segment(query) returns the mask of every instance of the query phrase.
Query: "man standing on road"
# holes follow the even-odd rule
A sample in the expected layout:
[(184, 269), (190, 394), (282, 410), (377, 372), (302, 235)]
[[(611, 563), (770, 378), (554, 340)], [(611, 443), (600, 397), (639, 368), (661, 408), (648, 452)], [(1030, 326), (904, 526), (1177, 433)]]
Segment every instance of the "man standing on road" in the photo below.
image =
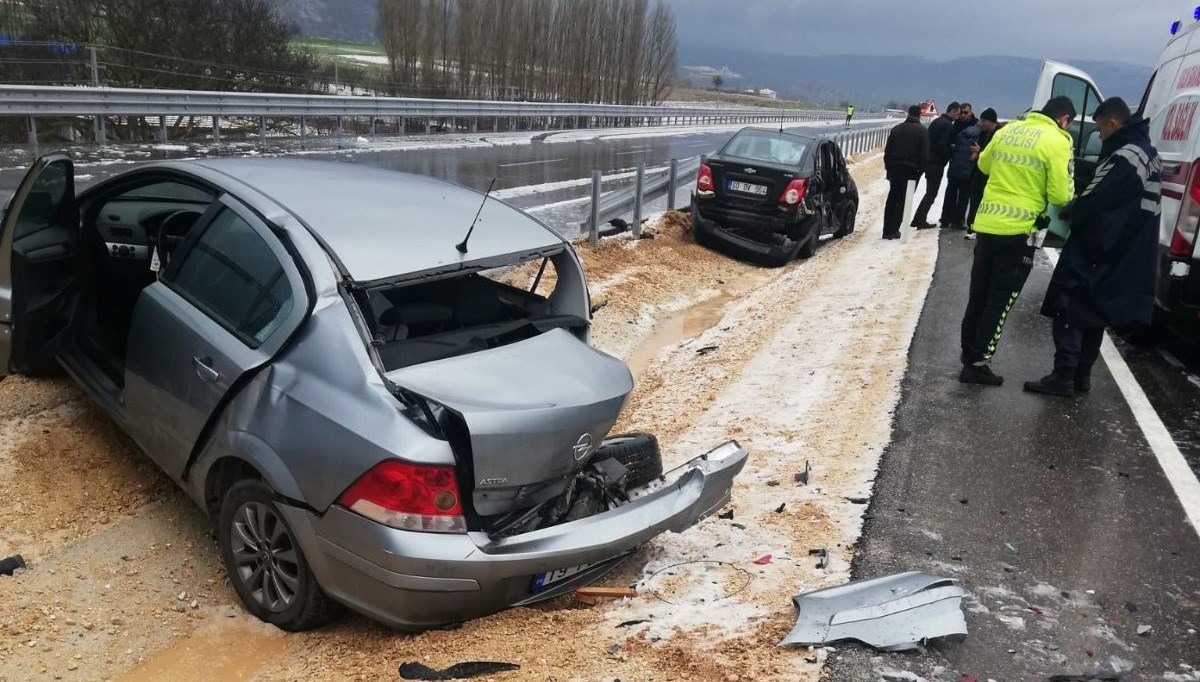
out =
[(855, 110), (853, 104), (849, 104), (847, 107), (846, 118), (846, 127), (850, 127)]
[[(970, 189), (970, 198), (967, 219), (967, 233), (964, 238), (975, 239), (973, 228), (987, 182), (987, 176), (980, 171), (976, 165), (972, 175)], [(998, 121), (997, 112), (992, 108), (988, 108), (981, 113), (979, 123), (981, 133), (975, 148), (972, 151), (974, 161), (982, 151), (986, 148), (994, 136), (996, 131), (1003, 127)]]
[(1091, 369), (1098, 358), (1106, 327), (1119, 327), (1134, 323), (1150, 324), (1153, 311), (1161, 199), (1162, 162), (1149, 137), (1149, 121), (1131, 114), (1129, 106), (1119, 97), (1104, 101), (1092, 115), (1104, 145), (1095, 178), (1069, 209), (1072, 229), (1053, 275), (1041, 313), (1053, 319), (1054, 371), (1037, 382), (1026, 382), (1025, 390), (1037, 393), (1064, 396), (1091, 391)]
[(885, 205), (883, 239), (899, 239), (909, 181), (917, 181), (929, 163), (930, 145), (928, 131), (920, 121), (920, 106), (909, 106), (907, 120), (893, 128), (887, 139), (884, 155), (885, 168), (890, 185), (889, 193)]
[(990, 361), (997, 349), (1007, 316), (1018, 298), (1032, 268), (1039, 219), (1049, 204), (1066, 205), (1074, 197), (1072, 140), (1067, 130), (1075, 118), (1076, 110), (1069, 97), (1054, 97), (1040, 111), (1030, 113), (1024, 121), (1010, 123), (997, 135), (978, 159), (979, 169), (989, 177), (975, 225), (977, 236), (968, 301), (961, 327), (961, 382), (993, 386), (1002, 385), (1003, 379), (991, 372)]
[(950, 161), (947, 170), (947, 189), (944, 197), (940, 223), (944, 229), (962, 229), (969, 198), (969, 186), (970, 170), (974, 165), (971, 149), (979, 135), (978, 119), (974, 116), (971, 104), (962, 103), (959, 118), (955, 123), (946, 147), (947, 157)]
[(952, 102), (944, 114), (932, 122), (928, 128), (930, 147), (930, 162), (925, 172), (926, 186), (925, 193), (914, 215), (912, 226), (918, 229), (930, 229), (938, 226), (928, 222), (928, 214), (940, 191), (946, 166), (949, 161), (949, 139), (961, 109), (959, 102)]

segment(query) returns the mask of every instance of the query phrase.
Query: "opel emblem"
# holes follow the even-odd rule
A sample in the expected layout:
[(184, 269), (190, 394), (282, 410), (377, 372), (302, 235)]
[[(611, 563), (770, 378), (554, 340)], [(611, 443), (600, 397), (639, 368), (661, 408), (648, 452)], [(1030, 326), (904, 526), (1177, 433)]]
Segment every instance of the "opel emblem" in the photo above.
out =
[(572, 448), (575, 460), (580, 462), (584, 459), (591, 453), (593, 440), (589, 433), (584, 433), (578, 440), (576, 444)]
[(754, 174), (757, 172), (756, 169), (752, 168), (746, 168), (745, 167), (744, 172), (748, 174)]

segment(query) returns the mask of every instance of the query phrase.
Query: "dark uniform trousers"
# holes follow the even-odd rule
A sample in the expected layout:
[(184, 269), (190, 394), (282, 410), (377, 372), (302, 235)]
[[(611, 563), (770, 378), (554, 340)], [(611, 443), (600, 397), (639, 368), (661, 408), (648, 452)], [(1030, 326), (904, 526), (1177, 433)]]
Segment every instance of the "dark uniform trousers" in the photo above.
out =
[(966, 365), (988, 362), (996, 351), (1008, 316), (1017, 300), (1032, 269), (1035, 249), (1029, 242), (1029, 235), (1002, 236), (980, 233), (976, 240), (968, 303), (961, 326), (962, 363)]
[(1062, 317), (1054, 318), (1052, 327), (1053, 339), (1056, 347), (1054, 366), (1056, 370), (1070, 371), (1080, 369), (1087, 371), (1097, 362), (1104, 337), (1104, 328), (1087, 328), (1069, 324)]

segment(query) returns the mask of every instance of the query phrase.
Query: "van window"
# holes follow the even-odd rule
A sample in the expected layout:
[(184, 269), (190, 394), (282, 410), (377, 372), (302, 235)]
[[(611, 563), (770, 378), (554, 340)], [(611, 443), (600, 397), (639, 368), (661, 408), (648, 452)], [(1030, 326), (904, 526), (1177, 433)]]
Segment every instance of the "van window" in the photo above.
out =
[(1081, 120), (1077, 120), (1071, 127), (1070, 131), (1075, 143), (1075, 153), (1077, 157), (1082, 156), (1084, 142), (1087, 138), (1091, 131), (1095, 130), (1095, 125), (1091, 118), (1101, 101), (1098, 93), (1089, 83), (1077, 77), (1066, 74), (1057, 74), (1053, 80), (1051, 97), (1065, 96), (1071, 99)]

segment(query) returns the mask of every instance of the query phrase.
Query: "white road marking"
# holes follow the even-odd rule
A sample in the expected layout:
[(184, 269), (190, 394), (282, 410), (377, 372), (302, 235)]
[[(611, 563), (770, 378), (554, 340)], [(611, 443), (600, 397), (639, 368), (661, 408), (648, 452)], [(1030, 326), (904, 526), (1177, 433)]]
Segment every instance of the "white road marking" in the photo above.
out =
[(559, 158), (559, 159), (524, 162), (504, 164), (499, 164), (498, 168), (504, 168), (544, 164), (551, 164), (568, 160), (565, 158)]
[[(1190, 467), (1172, 437), (1110, 337), (1106, 334), (1102, 347), (1101, 354), (1131, 410), (1145, 438), (1177, 496), (1194, 530), (1200, 536), (1200, 481)], [(1052, 265), (1057, 265), (1059, 254), (1057, 250), (1047, 249), (1046, 253)]]

